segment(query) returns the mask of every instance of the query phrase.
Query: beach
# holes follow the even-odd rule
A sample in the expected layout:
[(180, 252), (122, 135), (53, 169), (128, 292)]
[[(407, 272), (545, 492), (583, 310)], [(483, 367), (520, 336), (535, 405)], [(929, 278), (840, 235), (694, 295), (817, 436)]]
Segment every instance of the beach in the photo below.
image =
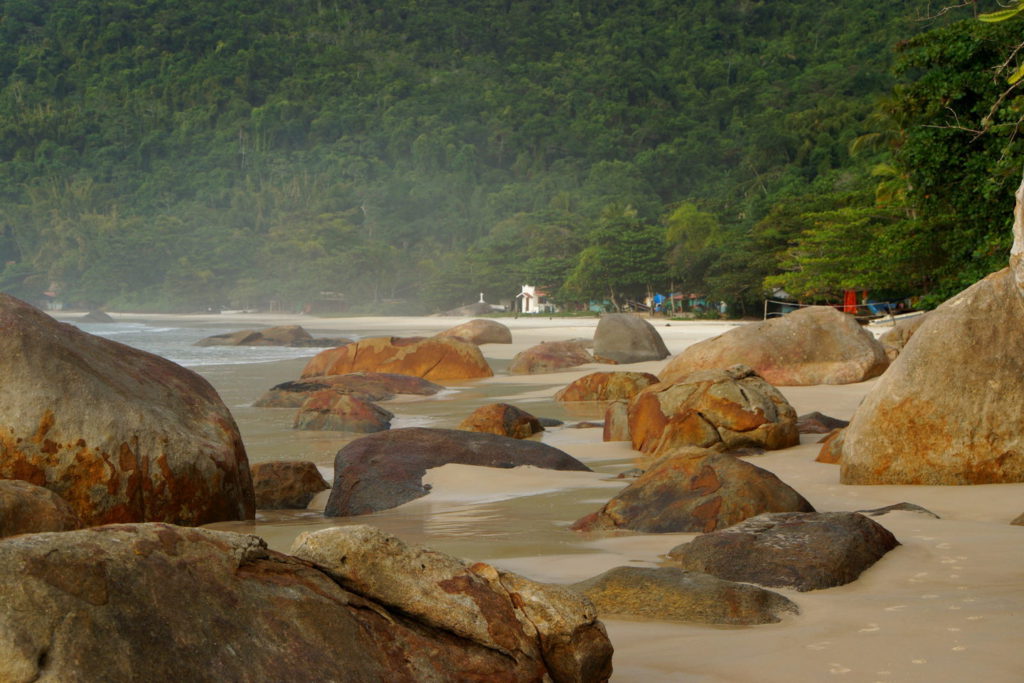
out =
[[(838, 466), (815, 462), (820, 435), (802, 435), (800, 445), (745, 459), (776, 474), (822, 511), (866, 510), (907, 501), (939, 515), (939, 520), (916, 512), (893, 512), (873, 519), (893, 532), (901, 544), (852, 583), (836, 588), (808, 592), (774, 589), (796, 602), (801, 612), (776, 624), (752, 627), (727, 627), (602, 617), (615, 648), (614, 681), (805, 681), (835, 678), (850, 681), (959, 681), (982, 676), (987, 682), (1024, 680), (1024, 658), (1018, 630), (1024, 606), (1024, 528), (1008, 523), (1024, 511), (1024, 484), (968, 486), (841, 486)], [(594, 472), (556, 472), (527, 467), (510, 470), (451, 465), (428, 471), (431, 494), (394, 509), (356, 518), (323, 518), (324, 493), (302, 511), (259, 511), (254, 523), (219, 523), (212, 528), (259, 534), (276, 550), (286, 551), (299, 532), (344, 524), (372, 524), (404, 539), (471, 560), (484, 561), (543, 582), (572, 583), (621, 565), (652, 567), (667, 564), (666, 553), (695, 534), (579, 533), (567, 529), (574, 520), (599, 508), (629, 481), (615, 475), (645, 463), (627, 442), (603, 442), (600, 428), (573, 428), (581, 420), (602, 420), (602, 411), (590, 404), (562, 404), (553, 400), (554, 392), (589, 372), (614, 369), (657, 372), (667, 360), (618, 366), (594, 364), (547, 375), (511, 376), (505, 370), (515, 353), (540, 342), (593, 337), (598, 318), (519, 317), (499, 319), (512, 330), (513, 344), (487, 344), (480, 348), (496, 373), (492, 378), (451, 383), (436, 397), (401, 397), (381, 404), (396, 415), (392, 428), (419, 426), (453, 428), (477, 406), (500, 401), (567, 423), (543, 432), (538, 439), (585, 462)], [(213, 384), (236, 417), (251, 463), (282, 459), (312, 460), (331, 481), (334, 453), (359, 434), (292, 431), (293, 409), (253, 408), (250, 404), (274, 384), (297, 378), (313, 349), (302, 356), (266, 362), (214, 364), (193, 368)], [(250, 314), (186, 316), (113, 315), (117, 321), (233, 330), (299, 323), (314, 336), (429, 335), (465, 322), (468, 318), (335, 318)], [(800, 415), (814, 411), (848, 421), (875, 381), (849, 385), (779, 388)], [(672, 353), (743, 323), (723, 321), (671, 321), (651, 320)]]

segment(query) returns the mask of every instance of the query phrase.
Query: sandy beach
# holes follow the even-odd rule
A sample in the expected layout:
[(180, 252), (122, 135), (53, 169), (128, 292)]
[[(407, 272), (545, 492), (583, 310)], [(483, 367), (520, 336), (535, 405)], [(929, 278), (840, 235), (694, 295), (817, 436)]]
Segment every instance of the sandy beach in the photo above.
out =
[[(614, 681), (905, 681), (1024, 681), (1024, 655), (1018, 630), (1024, 610), (1024, 528), (1008, 524), (1024, 510), (1024, 484), (953, 487), (921, 486), (848, 486), (839, 484), (839, 467), (814, 462), (819, 435), (804, 435), (799, 446), (747, 458), (790, 484), (820, 511), (869, 509), (900, 502), (916, 503), (941, 517), (901, 511), (874, 518), (894, 533), (901, 544), (850, 585), (805, 593), (781, 589), (802, 611), (778, 624), (753, 627), (721, 627), (603, 617), (615, 648)], [(530, 468), (505, 470), (449, 465), (428, 472), (432, 494), (389, 511), (357, 518), (325, 519), (320, 512), (327, 496), (319, 495), (305, 512), (260, 512), (255, 523), (216, 524), (216, 528), (258, 533), (276, 549), (286, 551), (298, 532), (341, 524), (370, 523), (402, 537), (467, 559), (486, 561), (542, 581), (572, 583), (620, 565), (659, 566), (669, 550), (694, 534), (581, 534), (567, 530), (572, 521), (598, 508), (627, 482), (614, 476), (641, 463), (626, 442), (603, 443), (600, 429), (574, 429), (572, 423), (603, 417), (592, 405), (559, 405), (552, 395), (575, 378), (610, 366), (593, 365), (555, 374), (510, 377), (504, 370), (516, 352), (539, 342), (592, 337), (597, 318), (557, 319), (519, 317), (499, 320), (512, 329), (513, 344), (480, 347), (496, 373), (494, 378), (456, 383), (434, 398), (407, 397), (382, 404), (397, 415), (392, 426), (453, 427), (477, 406), (501, 400), (567, 424), (544, 432), (539, 438), (590, 465), (592, 473), (554, 472)], [(238, 421), (251, 462), (279, 459), (314, 460), (330, 482), (335, 451), (357, 435), (291, 431), (292, 409), (253, 409), (250, 404), (271, 385), (298, 377), (304, 359), (198, 369), (221, 393)], [(244, 329), (298, 323), (316, 336), (430, 335), (465, 321), (459, 318), (337, 318), (244, 314), (212, 316), (114, 315), (115, 319)], [(853, 385), (780, 388), (799, 414), (815, 411), (849, 420), (873, 381)], [(653, 322), (672, 354), (742, 322)], [(618, 367), (657, 373), (667, 360)]]

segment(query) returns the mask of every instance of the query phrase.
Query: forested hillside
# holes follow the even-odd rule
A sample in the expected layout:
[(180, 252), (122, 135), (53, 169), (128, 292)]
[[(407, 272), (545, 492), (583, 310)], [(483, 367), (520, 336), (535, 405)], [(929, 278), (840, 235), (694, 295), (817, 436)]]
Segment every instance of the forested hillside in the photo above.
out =
[(1011, 130), (1019, 112), (1010, 105), (1000, 110), (990, 131), (979, 137), (949, 125), (977, 126), (1004, 86), (992, 73), (1020, 32), (1021, 24), (984, 25), (971, 19), (942, 28), (921, 19), (926, 2), (639, 0), (629, 2), (481, 0), (94, 0), (5, 0), (0, 26), (0, 289), (34, 301), (53, 288), (68, 305), (173, 310), (279, 305), (295, 310), (325, 291), (344, 293), (351, 310), (425, 312), (475, 301), (480, 291), (492, 302), (511, 297), (529, 280), (568, 303), (675, 288), (749, 306), (778, 285), (807, 300), (835, 298), (844, 287), (867, 287), (894, 295), (947, 293), (1000, 261), (1021, 155)]

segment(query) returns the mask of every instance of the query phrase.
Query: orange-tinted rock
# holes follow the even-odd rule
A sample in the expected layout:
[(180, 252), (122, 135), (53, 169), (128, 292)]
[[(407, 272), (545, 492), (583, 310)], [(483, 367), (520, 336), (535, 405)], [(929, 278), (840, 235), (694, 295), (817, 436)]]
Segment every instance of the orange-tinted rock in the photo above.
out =
[(587, 349), (584, 343), (579, 341), (558, 341), (554, 342), (544, 342), (524, 350), (516, 354), (507, 370), (511, 374), (536, 374), (553, 372), (590, 363), (596, 362), (595, 358)]
[(650, 373), (625, 371), (613, 371), (609, 372), (596, 372), (583, 376), (557, 392), (554, 397), (556, 401), (613, 401), (623, 399), (629, 399), (648, 386), (658, 383), (658, 377)]
[(340, 395), (330, 390), (323, 390), (311, 394), (298, 410), (293, 423), (293, 428), (302, 430), (343, 431), (370, 433), (390, 429), (390, 420), (394, 417), (392, 413), (372, 403), (351, 395)]
[(624, 400), (612, 402), (608, 407), (604, 416), (603, 441), (631, 441), (628, 416), (628, 402)]
[(491, 343), (504, 344), (512, 344), (512, 334), (508, 327), (496, 321), (483, 319), (475, 319), (441, 332), (434, 336), (441, 337), (455, 337), (478, 345)]
[(634, 448), (650, 455), (658, 456), (666, 454), (676, 448), (690, 446), (709, 447), (720, 443), (729, 448), (754, 446), (769, 449), (785, 448), (799, 443), (795, 411), (778, 390), (744, 366), (736, 366), (727, 370), (713, 370), (697, 372), (674, 384), (660, 383), (644, 389), (633, 398), (628, 409), (630, 434)]
[(614, 497), (599, 510), (576, 521), (570, 528), (581, 531), (627, 529), (647, 533), (708, 532), (727, 527), (750, 517), (766, 512), (813, 511), (813, 507), (799, 494), (771, 473), (729, 454), (690, 447), (655, 462), (647, 471)]
[(458, 425), (458, 429), (469, 431), (495, 434), (518, 439), (528, 438), (544, 429), (537, 418), (531, 414), (516, 407), (505, 403), (496, 403), (482, 406), (478, 408)]
[(307, 461), (273, 461), (254, 464), (251, 469), (257, 509), (305, 509), (316, 493), (328, 489), (328, 485), (314, 463)]
[(299, 407), (315, 392), (328, 389), (338, 394), (350, 394), (365, 400), (378, 401), (391, 399), (397, 394), (432, 395), (442, 390), (442, 386), (419, 377), (389, 373), (360, 372), (341, 375), (331, 375), (287, 382), (276, 385), (266, 392), (252, 405), (256, 407)]
[(787, 386), (855, 383), (880, 375), (889, 364), (883, 346), (851, 317), (830, 307), (815, 306), (797, 310), (782, 317), (739, 326), (713, 338), (693, 344), (673, 358), (659, 374), (662, 381), (676, 381), (697, 370), (728, 367), (737, 363), (749, 366), (769, 383), (778, 386)]
[(341, 347), (323, 351), (310, 360), (301, 374), (302, 378), (363, 372), (395, 373), (420, 377), (434, 381), (491, 377), (493, 373), (477, 346), (456, 338), (388, 337), (372, 337)]
[(156, 520), (192, 525), (254, 517), (253, 493), (246, 453), (233, 418), (211, 385), (197, 374), (160, 357), (82, 332), (73, 326), (59, 323), (31, 306), (8, 296), (0, 296), (0, 358), (5, 391), (0, 392), (0, 478), (20, 479), (48, 488), (62, 497), (85, 524)]
[(821, 446), (819, 453), (815, 460), (818, 462), (828, 464), (837, 464), (841, 463), (842, 449), (845, 429), (835, 429), (820, 440)]
[(81, 528), (81, 522), (67, 503), (56, 494), (48, 489), (20, 480), (0, 480), (0, 538), (19, 534), (66, 531)]

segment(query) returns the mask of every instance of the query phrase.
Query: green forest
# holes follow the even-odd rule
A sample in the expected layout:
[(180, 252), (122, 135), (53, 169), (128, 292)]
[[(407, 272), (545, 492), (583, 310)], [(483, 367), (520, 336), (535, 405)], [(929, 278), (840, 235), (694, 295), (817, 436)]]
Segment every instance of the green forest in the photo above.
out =
[(605, 299), (615, 306), (651, 291), (695, 293), (728, 303), (733, 314), (758, 313), (765, 294), (780, 288), (804, 302), (837, 302), (845, 289), (869, 290), (878, 299), (918, 296), (929, 307), (1006, 263), (1013, 201), (1024, 157), (1018, 131), (1024, 100), (1005, 90), (1024, 16), (992, 24), (975, 17), (999, 5), (973, 2), (948, 12), (921, 1), (703, 0), (545, 0), (178, 0), (2, 0), (0, 39), (0, 290), (36, 303), (50, 296), (71, 307), (163, 312), (272, 307), (296, 311), (320, 297), (343, 295), (350, 311), (412, 314), (439, 311), (485, 298), (492, 303), (512, 298), (524, 283), (536, 284), (569, 311)]

